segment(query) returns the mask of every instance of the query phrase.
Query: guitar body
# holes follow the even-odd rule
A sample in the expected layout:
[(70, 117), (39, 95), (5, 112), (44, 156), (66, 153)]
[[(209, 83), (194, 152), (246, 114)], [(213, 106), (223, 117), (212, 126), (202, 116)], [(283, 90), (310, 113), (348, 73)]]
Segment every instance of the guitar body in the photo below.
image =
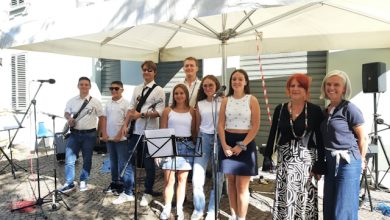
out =
[(68, 122), (66, 122), (62, 131), (62, 135), (64, 140), (68, 138), (69, 138), (69, 137), (71, 133), (70, 134), (70, 129), (76, 126), (77, 122), (87, 115), (91, 114), (94, 110), (94, 108), (90, 108), (92, 109), (89, 109), (82, 114), (80, 114), (76, 119), (75, 117), (74, 124), (73, 126), (69, 126)]

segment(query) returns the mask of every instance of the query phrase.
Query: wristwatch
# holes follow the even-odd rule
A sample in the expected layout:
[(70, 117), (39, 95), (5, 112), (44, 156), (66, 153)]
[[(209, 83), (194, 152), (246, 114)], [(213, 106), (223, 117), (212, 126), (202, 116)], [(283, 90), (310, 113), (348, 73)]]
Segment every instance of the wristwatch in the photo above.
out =
[(143, 113), (141, 113), (141, 118), (145, 118), (145, 114)]

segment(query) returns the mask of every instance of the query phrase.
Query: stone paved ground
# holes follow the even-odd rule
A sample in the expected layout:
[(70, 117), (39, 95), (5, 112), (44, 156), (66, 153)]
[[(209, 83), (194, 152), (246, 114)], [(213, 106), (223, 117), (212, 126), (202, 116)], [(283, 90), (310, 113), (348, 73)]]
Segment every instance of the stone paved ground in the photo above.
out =
[[(103, 155), (95, 153), (93, 157), (92, 174), (89, 184), (90, 190), (83, 192), (73, 191), (68, 197), (64, 196), (64, 200), (71, 207), (71, 211), (67, 211), (62, 202), (59, 203), (59, 209), (54, 212), (52, 209), (51, 195), (47, 197), (49, 202), (42, 205), (42, 210), (49, 219), (131, 219), (134, 215), (134, 203), (127, 203), (120, 205), (112, 205), (111, 203), (116, 197), (112, 195), (107, 195), (102, 192), (110, 182), (110, 174), (99, 172), (105, 158)], [(13, 148), (16, 160), (16, 164), (27, 168), (28, 172), (24, 172), (19, 169), (16, 173), (17, 179), (13, 178), (8, 166), (4, 172), (0, 174), (0, 219), (44, 219), (39, 208), (30, 213), (21, 212), (17, 211), (13, 212), (10, 211), (12, 204), (18, 204), (22, 200), (34, 200), (34, 193), (38, 196), (37, 182), (35, 173), (36, 163), (35, 155), (25, 151), (25, 147), (17, 146)], [(261, 185), (256, 180), (251, 183), (252, 193), (247, 218), (248, 220), (253, 219), (259, 220), (266, 219), (271, 219), (270, 208), (272, 204), (273, 192), (273, 184)], [(43, 150), (39, 153), (41, 197), (47, 196), (48, 192), (54, 189), (54, 176), (53, 168), (56, 168), (58, 177), (58, 187), (64, 182), (64, 164), (55, 162), (51, 150), (47, 156)], [(163, 197), (156, 197), (150, 208), (138, 208), (138, 219), (157, 219), (162, 208)], [(369, 202), (367, 200), (359, 212), (359, 219), (390, 219), (385, 217), (379, 211), (369, 212)], [(374, 207), (380, 202), (386, 202), (390, 205), (390, 194), (385, 192), (371, 190)], [(187, 193), (187, 200), (184, 205), (185, 219), (189, 219), (193, 209), (192, 202), (192, 189), (191, 184), (188, 184)], [(229, 213), (227, 196), (223, 196), (221, 203), (221, 212), (220, 219), (228, 219)], [(163, 187), (162, 171), (158, 171), (156, 178), (156, 190), (161, 192)], [(9, 163), (5, 159), (5, 158), (1, 158), (0, 165), (0, 170)], [(205, 189), (209, 191), (211, 183), (209, 178)], [(77, 164), (76, 171), (80, 171), (81, 162)], [(31, 174), (31, 164), (33, 167), (34, 174)], [(265, 177), (273, 179), (271, 174)], [(138, 172), (142, 177), (144, 173)], [(143, 181), (141, 177), (139, 181)], [(172, 215), (170, 219), (174, 219)]]

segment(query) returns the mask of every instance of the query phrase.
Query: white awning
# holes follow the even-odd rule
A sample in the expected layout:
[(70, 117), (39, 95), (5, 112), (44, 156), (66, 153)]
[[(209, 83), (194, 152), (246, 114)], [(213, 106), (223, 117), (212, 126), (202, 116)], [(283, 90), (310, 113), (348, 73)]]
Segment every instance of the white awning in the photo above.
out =
[[(386, 0), (351, 0), (307, 1), (287, 0), (263, 1), (237, 0), (219, 1), (211, 0), (177, 1), (140, 1), (119, 0), (105, 2), (92, 6), (81, 8), (41, 20), (27, 21), (21, 24), (14, 24), (3, 30), (0, 47), (32, 51), (38, 51), (80, 56), (126, 60), (145, 60), (164, 61), (181, 60), (188, 56), (203, 58), (237, 55), (256, 55), (256, 47), (258, 43), (263, 53), (369, 48), (390, 48), (390, 2)], [(221, 46), (222, 42), (226, 43), (226, 54), (221, 54), (224, 50)], [(263, 3), (272, 2), (268, 6)], [(256, 37), (262, 37), (257, 42)]]

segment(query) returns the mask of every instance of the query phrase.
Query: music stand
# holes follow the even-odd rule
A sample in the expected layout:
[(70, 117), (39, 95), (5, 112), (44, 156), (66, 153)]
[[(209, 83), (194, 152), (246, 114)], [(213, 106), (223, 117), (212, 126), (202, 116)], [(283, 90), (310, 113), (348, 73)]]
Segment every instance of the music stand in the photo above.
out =
[(155, 130), (145, 130), (145, 141), (147, 144), (147, 148), (149, 153), (149, 157), (152, 158), (163, 158), (167, 157), (176, 156), (177, 154), (176, 143), (176, 139), (174, 135), (174, 130), (172, 129), (157, 129)]
[(0, 130), (0, 132), (2, 131), (6, 131), (8, 132), (8, 136), (9, 144), (8, 148), (10, 152), (10, 157), (8, 156), (4, 150), (0, 147), (0, 150), (1, 152), (7, 160), (8, 162), (8, 164), (0, 170), (0, 173), (5, 170), (8, 166), (11, 166), (11, 172), (15, 180), (16, 178), (15, 170), (16, 171), (17, 171), (16, 167), (18, 167), (27, 172), (27, 170), (16, 163), (13, 162), (13, 159), (12, 144), (15, 137), (11, 140), (11, 136), (10, 131), (13, 130), (17, 129), (15, 135), (20, 128), (22, 128), (21, 124), (14, 114), (13, 116), (18, 125), (16, 126), (7, 126)]
[[(202, 146), (201, 137), (196, 137), (196, 143), (193, 154), (182, 154), (178, 153), (177, 144), (177, 140), (174, 129), (168, 128), (169, 129), (144, 130), (145, 138), (145, 143), (147, 143), (148, 150), (150, 158), (159, 158), (174, 157), (173, 161), (174, 165), (175, 178), (177, 179), (179, 177), (177, 176), (176, 159), (178, 157), (202, 157)], [(175, 215), (175, 220), (178, 217), (177, 212), (177, 208), (176, 206)], [(176, 180), (175, 183), (176, 186)]]

